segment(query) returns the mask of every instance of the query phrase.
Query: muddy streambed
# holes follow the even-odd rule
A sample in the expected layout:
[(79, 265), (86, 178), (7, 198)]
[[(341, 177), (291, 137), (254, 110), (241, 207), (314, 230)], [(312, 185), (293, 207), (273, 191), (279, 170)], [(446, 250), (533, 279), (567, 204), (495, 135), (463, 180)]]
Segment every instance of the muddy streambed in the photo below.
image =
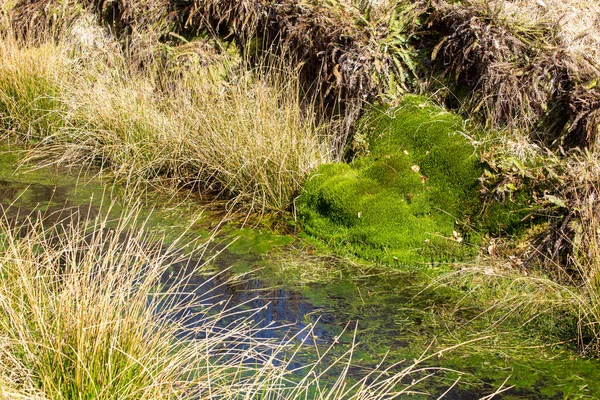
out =
[[(444, 282), (428, 286), (436, 270), (417, 266), (400, 270), (333, 256), (323, 246), (297, 235), (278, 234), (265, 229), (240, 228), (240, 224), (234, 220), (220, 225), (219, 235), (203, 258), (173, 265), (173, 272), (203, 264), (205, 271), (189, 280), (207, 293), (203, 301), (208, 305), (222, 303), (246, 312), (259, 329), (256, 333), (259, 337), (278, 340), (295, 335), (298, 342), (306, 341), (305, 349), (296, 359), (296, 363), (313, 360), (321, 349), (332, 347), (329, 358), (336, 358), (357, 342), (351, 375), (358, 377), (379, 364), (385, 355), (384, 366), (405, 360), (398, 368), (425, 353), (430, 353), (461, 343), (465, 344), (426, 361), (425, 365), (463, 372), (441, 372), (418, 388), (436, 397), (460, 377), (459, 383), (444, 398), (459, 399), (481, 398), (491, 393), (505, 381), (514, 388), (494, 398), (524, 399), (600, 398), (600, 361), (578, 357), (572, 349), (573, 343), (551, 345), (539, 339), (537, 334), (507, 322), (493, 325), (495, 316), (486, 316), (475, 302), (466, 302), (458, 289)], [(42, 212), (49, 223), (66, 223), (71, 215), (78, 213), (92, 216), (105, 212), (109, 189), (95, 180), (65, 171), (17, 169), (18, 154), (5, 150), (0, 153), (0, 205), (7, 218), (22, 219), (34, 212)], [(220, 211), (204, 205), (197, 198), (178, 201), (147, 197), (147, 229), (177, 237), (191, 225), (186, 235), (191, 240), (206, 238), (221, 219)], [(190, 310), (187, 314), (197, 312), (202, 319), (202, 310)], [(164, 278), (167, 284), (177, 273)], [(330, 373), (332, 379), (337, 378), (334, 368)], [(111, 212), (119, 214), (118, 205)], [(223, 328), (232, 321), (222, 321)]]

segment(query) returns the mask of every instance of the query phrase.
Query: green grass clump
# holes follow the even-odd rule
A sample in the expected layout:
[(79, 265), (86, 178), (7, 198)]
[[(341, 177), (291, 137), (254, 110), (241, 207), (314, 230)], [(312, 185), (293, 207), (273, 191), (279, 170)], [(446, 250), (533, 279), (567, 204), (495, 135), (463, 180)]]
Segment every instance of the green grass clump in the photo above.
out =
[(483, 171), (472, 145), (459, 131), (464, 127), (460, 118), (431, 105), (422, 97), (407, 96), (398, 108), (376, 108), (363, 119), (363, 127), (370, 130), (365, 134), (371, 153), (348, 164), (330, 164), (322, 166), (309, 180), (297, 204), (299, 213), (308, 232), (361, 257), (405, 264), (426, 262), (453, 261), (473, 252), (463, 241), (474, 236), (466, 232), (460, 233), (460, 224), (478, 205), (478, 179)]

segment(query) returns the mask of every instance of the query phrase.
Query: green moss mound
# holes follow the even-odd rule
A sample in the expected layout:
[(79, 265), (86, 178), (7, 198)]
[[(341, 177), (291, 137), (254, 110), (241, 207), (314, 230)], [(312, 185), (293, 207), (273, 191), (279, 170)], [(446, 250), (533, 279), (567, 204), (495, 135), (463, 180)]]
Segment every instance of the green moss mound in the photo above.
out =
[(407, 96), (398, 107), (373, 109), (362, 121), (362, 131), (368, 142), (371, 153), (348, 164), (331, 164), (322, 166), (306, 183), (305, 190), (297, 201), (297, 210), (308, 233), (361, 257), (390, 263), (407, 264), (456, 261), (476, 252), (476, 248), (466, 243), (477, 241), (477, 236), (462, 227), (479, 206), (479, 178), (483, 170), (472, 145), (466, 137), (460, 133), (463, 129), (463, 119), (430, 104), (423, 97)]

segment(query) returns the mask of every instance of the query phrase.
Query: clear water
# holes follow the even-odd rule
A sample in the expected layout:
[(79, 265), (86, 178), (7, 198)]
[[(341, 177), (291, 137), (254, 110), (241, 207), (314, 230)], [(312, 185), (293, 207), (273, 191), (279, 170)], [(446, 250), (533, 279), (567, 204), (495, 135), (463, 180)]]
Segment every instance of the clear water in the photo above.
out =
[[(209, 262), (210, 253), (203, 258), (172, 265), (173, 275), (165, 276), (165, 284), (180, 270), (207, 264), (217, 276), (199, 274), (190, 280), (190, 285), (199, 287), (198, 296), (208, 306), (225, 302), (231, 307), (247, 310), (259, 330), (258, 337), (277, 340), (296, 334), (299, 342), (305, 339), (324, 348), (336, 343), (331, 358), (351, 347), (356, 326), (356, 339), (360, 344), (355, 354), (352, 375), (360, 378), (368, 368), (376, 366), (385, 354), (387, 364), (416, 358), (429, 348), (430, 352), (470, 339), (484, 338), (472, 344), (463, 346), (430, 360), (425, 364), (462, 371), (464, 375), (451, 372), (440, 374), (422, 389), (433, 395), (440, 394), (460, 375), (462, 381), (444, 398), (457, 399), (480, 398), (492, 392), (507, 379), (513, 389), (494, 398), (527, 399), (600, 398), (600, 361), (578, 357), (569, 344), (565, 346), (548, 346), (510, 323), (491, 329), (485, 320), (470, 321), (481, 311), (476, 304), (457, 308), (457, 290), (443, 285), (425, 289), (429, 272), (418, 267), (401, 270), (338, 258), (311, 242), (293, 235), (280, 235), (264, 229), (241, 228), (235, 221), (224, 225), (214, 247), (220, 254)], [(47, 224), (68, 223), (74, 214), (94, 216), (104, 212), (102, 199), (110, 192), (102, 184), (65, 171), (38, 170), (34, 171), (16, 170), (18, 156), (5, 150), (0, 155), (0, 204), (5, 218), (20, 220), (34, 213), (43, 213)], [(199, 201), (190, 198), (175, 208), (161, 198), (147, 198), (148, 210), (153, 209), (148, 228), (176, 236), (193, 222), (193, 229), (187, 234), (190, 238), (207, 237), (219, 218)], [(206, 316), (205, 310), (188, 310), (191, 324), (201, 322)], [(307, 346), (306, 353), (296, 361), (315, 359), (314, 346)], [(307, 327), (312, 325), (314, 338), (308, 336)], [(192, 222), (202, 209), (205, 217)], [(221, 324), (225, 328), (232, 320), (224, 319)], [(336, 379), (334, 369), (330, 378)]]

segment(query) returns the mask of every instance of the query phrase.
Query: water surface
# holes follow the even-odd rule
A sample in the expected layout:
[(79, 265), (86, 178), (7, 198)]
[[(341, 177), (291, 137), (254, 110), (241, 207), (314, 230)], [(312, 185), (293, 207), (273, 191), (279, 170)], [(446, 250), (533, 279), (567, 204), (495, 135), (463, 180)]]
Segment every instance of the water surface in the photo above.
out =
[[(462, 302), (459, 308), (457, 290), (445, 284), (426, 288), (430, 276), (438, 272), (419, 266), (400, 270), (334, 256), (321, 246), (301, 237), (278, 234), (263, 228), (243, 228), (234, 220), (223, 225), (210, 253), (189, 261), (172, 264), (173, 275), (165, 276), (166, 285), (183, 270), (201, 266), (213, 272), (194, 275), (188, 284), (202, 289), (196, 292), (208, 307), (223, 303), (246, 311), (258, 329), (259, 338), (277, 340), (296, 335), (298, 342), (305, 340), (311, 344), (297, 362), (309, 361), (315, 357), (313, 343), (324, 348), (334, 345), (330, 357), (342, 354), (356, 341), (360, 342), (354, 358), (353, 376), (358, 377), (379, 364), (385, 354), (387, 364), (416, 358), (427, 351), (431, 352), (469, 340), (478, 340), (425, 362), (429, 365), (462, 371), (466, 374), (442, 373), (422, 388), (431, 394), (440, 394), (460, 375), (461, 383), (448, 393), (447, 398), (462, 399), (479, 398), (491, 393), (506, 380), (515, 388), (495, 398), (526, 399), (600, 398), (600, 362), (578, 357), (571, 345), (548, 346), (534, 336), (508, 323), (491, 329), (486, 318), (474, 318), (483, 311), (477, 303)], [(5, 218), (17, 220), (40, 213), (48, 224), (69, 224), (74, 216), (96, 216), (106, 212), (107, 197), (120, 195), (99, 182), (68, 171), (17, 169), (18, 154), (5, 149), (0, 156), (0, 204)], [(209, 207), (198, 199), (176, 200), (147, 196), (148, 229), (176, 237), (191, 225), (193, 229), (184, 234), (191, 240), (208, 238), (221, 217), (216, 206)], [(195, 312), (189, 323), (200, 323), (207, 315), (201, 310), (189, 310), (186, 317)], [(234, 320), (223, 319), (221, 325), (225, 327)], [(111, 211), (118, 216), (119, 206)], [(330, 379), (336, 379), (334, 369)]]

